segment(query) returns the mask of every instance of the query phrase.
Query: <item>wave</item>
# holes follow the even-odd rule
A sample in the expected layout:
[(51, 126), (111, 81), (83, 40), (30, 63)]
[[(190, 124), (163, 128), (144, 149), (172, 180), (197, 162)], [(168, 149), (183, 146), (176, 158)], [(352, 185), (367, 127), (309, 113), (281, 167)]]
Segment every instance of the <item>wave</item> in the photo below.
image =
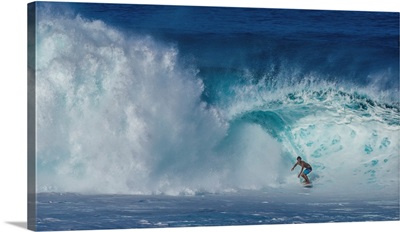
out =
[(218, 118), (218, 112), (199, 99), (204, 87), (202, 81), (196, 75), (196, 70), (182, 69), (176, 62), (178, 51), (172, 46), (158, 43), (148, 36), (129, 38), (100, 21), (89, 21), (79, 17), (71, 19), (67, 18), (40, 20), (38, 25), (37, 52), (37, 141), (38, 182), (40, 191), (58, 191), (141, 192), (163, 191), (182, 181), (188, 182), (195, 178), (200, 178), (200, 172), (193, 173), (194, 166), (199, 168), (211, 162), (202, 154), (208, 154), (212, 146), (224, 135), (225, 127)]
[[(256, 101), (245, 94), (245, 99), (250, 99), (255, 104), (241, 100), (231, 111), (233, 116), (232, 124), (248, 124), (257, 125), (279, 142), (282, 151), (280, 155), (288, 168), (298, 154), (313, 165), (314, 174), (312, 178), (318, 178), (318, 182), (331, 192), (330, 185), (341, 188), (351, 187), (354, 192), (360, 192), (365, 189), (378, 188), (382, 191), (394, 193), (397, 186), (397, 180), (399, 140), (399, 125), (400, 120), (398, 104), (383, 103), (372, 99), (366, 95), (353, 92), (329, 88), (325, 89), (315, 82), (313, 87), (300, 90), (296, 87), (291, 92), (276, 100), (262, 100)], [(319, 87), (319, 91), (312, 90)]]
[(393, 92), (381, 92), (369, 86), (357, 88), (315, 77), (290, 79), (279, 76), (259, 78), (254, 78), (251, 71), (240, 73), (240, 82), (227, 78), (227, 86), (216, 84), (212, 86), (207, 76), (202, 76), (196, 66), (183, 63), (177, 45), (160, 41), (148, 35), (127, 35), (99, 20), (88, 20), (81, 17), (59, 17), (43, 14), (38, 17), (37, 38), (36, 91), (37, 115), (37, 150), (38, 192), (126, 193), (139, 194), (195, 194), (199, 192), (213, 192), (236, 191), (240, 189), (286, 189), (297, 181), (296, 174), (289, 172), (295, 158), (299, 155), (312, 164), (317, 181), (326, 191), (331, 186), (359, 186), (360, 191), (371, 189), (378, 191), (393, 192), (398, 184), (399, 118), (399, 105), (393, 100)]

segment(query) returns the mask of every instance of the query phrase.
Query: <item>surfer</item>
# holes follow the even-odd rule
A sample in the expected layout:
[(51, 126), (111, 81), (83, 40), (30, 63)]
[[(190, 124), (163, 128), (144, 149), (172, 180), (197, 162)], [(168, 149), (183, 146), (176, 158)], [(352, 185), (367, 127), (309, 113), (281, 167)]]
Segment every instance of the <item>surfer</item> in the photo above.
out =
[[(311, 165), (302, 160), (300, 156), (298, 156), (297, 159), (297, 161), (291, 170), (292, 172), (296, 166), (299, 165), (302, 167), (300, 172), (298, 176), (299, 179), (301, 175), (305, 180), (305, 184), (310, 184), (310, 182), (307, 176), (312, 170), (312, 169)], [(303, 171), (304, 169), (304, 173)]]

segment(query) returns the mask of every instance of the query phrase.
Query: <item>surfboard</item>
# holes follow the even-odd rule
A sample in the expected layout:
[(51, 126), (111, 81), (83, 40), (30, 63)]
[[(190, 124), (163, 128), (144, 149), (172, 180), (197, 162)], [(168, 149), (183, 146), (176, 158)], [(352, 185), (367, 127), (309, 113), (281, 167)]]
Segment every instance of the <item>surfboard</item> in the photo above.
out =
[(313, 186), (313, 184), (311, 183), (307, 184), (303, 184), (304, 187), (307, 188), (312, 188)]

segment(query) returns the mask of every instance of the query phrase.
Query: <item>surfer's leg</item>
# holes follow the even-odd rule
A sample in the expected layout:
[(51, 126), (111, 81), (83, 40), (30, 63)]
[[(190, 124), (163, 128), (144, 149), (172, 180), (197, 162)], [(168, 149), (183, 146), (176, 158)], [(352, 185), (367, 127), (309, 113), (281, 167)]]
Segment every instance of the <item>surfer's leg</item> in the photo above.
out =
[(304, 174), (304, 177), (306, 181), (306, 184), (310, 184), (310, 182), (307, 175)]
[(302, 174), (302, 176), (305, 180), (306, 184), (310, 184), (310, 182), (307, 175), (308, 174), (311, 172), (311, 169), (306, 169)]
[(301, 177), (305, 180), (303, 181), (307, 183), (307, 176), (303, 173), (302, 172)]

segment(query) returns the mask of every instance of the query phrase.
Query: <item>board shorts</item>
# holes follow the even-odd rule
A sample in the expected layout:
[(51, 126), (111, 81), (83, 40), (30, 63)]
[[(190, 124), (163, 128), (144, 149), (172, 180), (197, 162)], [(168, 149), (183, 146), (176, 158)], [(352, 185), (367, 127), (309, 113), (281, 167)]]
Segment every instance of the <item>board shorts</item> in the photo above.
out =
[(308, 168), (306, 169), (302, 172), (306, 175), (308, 175), (312, 170), (312, 168)]

